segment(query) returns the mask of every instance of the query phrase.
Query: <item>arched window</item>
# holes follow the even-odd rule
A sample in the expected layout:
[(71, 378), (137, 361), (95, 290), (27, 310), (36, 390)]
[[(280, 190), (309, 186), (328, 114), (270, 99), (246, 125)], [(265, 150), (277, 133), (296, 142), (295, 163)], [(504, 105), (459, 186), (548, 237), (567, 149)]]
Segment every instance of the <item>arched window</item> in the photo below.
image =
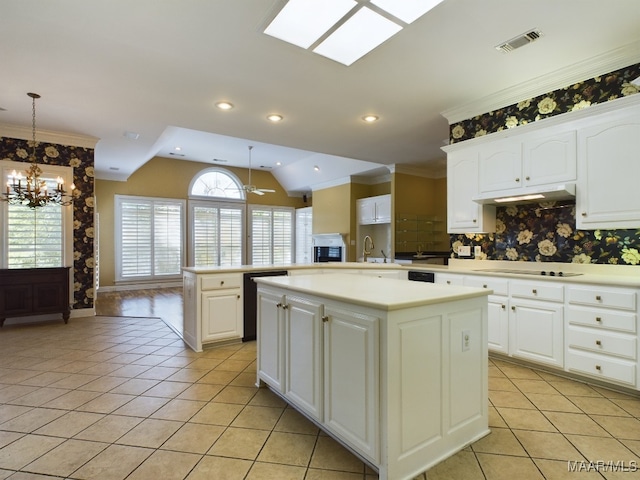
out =
[(221, 199), (228, 199), (245, 200), (245, 192), (242, 186), (242, 183), (233, 173), (215, 167), (202, 171), (192, 179), (189, 192), (191, 197), (215, 197)]

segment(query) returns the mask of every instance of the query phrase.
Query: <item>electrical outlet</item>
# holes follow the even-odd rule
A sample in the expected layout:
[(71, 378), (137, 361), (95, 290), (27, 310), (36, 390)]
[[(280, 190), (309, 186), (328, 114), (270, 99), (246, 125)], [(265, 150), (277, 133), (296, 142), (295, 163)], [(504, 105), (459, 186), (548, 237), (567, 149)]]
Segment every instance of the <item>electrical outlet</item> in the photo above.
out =
[(467, 245), (467, 246), (462, 245), (458, 247), (458, 256), (463, 257), (470, 257), (471, 255), (471, 247)]
[(481, 246), (474, 246), (474, 256), (477, 257), (481, 255), (482, 254), (482, 250)]
[(470, 348), (470, 330), (463, 330), (462, 333), (462, 351), (468, 351)]

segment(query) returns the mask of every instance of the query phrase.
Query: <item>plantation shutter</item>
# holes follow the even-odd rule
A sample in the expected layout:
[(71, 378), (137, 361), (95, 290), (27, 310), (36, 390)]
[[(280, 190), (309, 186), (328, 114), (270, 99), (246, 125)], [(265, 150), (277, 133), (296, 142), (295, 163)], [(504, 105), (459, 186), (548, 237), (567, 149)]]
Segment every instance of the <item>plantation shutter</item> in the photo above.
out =
[(296, 209), (295, 214), (295, 263), (312, 263), (312, 207), (306, 207), (304, 208)]
[(293, 259), (293, 209), (272, 207), (253, 207), (251, 211), (251, 259), (253, 265), (284, 264), (291, 263)]
[(194, 266), (233, 266), (242, 264), (243, 220), (243, 207), (192, 205), (192, 244), (194, 252)]

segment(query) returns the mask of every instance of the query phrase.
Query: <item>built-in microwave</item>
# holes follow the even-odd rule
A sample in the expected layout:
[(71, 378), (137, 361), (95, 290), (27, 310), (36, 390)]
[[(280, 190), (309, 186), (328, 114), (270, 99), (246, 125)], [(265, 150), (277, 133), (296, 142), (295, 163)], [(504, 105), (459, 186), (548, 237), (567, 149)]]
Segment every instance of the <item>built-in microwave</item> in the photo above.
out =
[(312, 236), (313, 244), (313, 258), (315, 263), (322, 262), (342, 262), (346, 261), (346, 247), (343, 235), (341, 234), (318, 234)]

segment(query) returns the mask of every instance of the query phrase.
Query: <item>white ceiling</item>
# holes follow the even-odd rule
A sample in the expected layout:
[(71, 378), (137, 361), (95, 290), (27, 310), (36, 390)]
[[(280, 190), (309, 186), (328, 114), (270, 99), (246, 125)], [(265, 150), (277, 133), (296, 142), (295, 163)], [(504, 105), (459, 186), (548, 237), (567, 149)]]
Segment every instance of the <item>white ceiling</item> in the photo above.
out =
[[(213, 159), (228, 160), (224, 165), (247, 167), (249, 145), (254, 145), (253, 166), (268, 166), (289, 193), (307, 192), (350, 175), (381, 173), (386, 165), (418, 170), (432, 176), (443, 175), (444, 155), (440, 149), (448, 139), (448, 123), (442, 112), (452, 111), (472, 115), (499, 107), (516, 92), (531, 96), (640, 61), (640, 0), (447, 0), (361, 59), (348, 67), (261, 33), (285, 2), (281, 0), (64, 0), (3, 0), (0, 9), (0, 123), (31, 128), (31, 104), (26, 92), (36, 92), (43, 96), (37, 103), (37, 128), (98, 138), (95, 154), (96, 177), (123, 181), (154, 155), (217, 164)], [(543, 32), (542, 39), (506, 55), (493, 47), (535, 27)], [(224, 113), (213, 106), (219, 100), (231, 101), (236, 107)], [(381, 117), (376, 124), (365, 124), (360, 117), (371, 112)], [(278, 125), (265, 120), (269, 112), (285, 116)], [(125, 138), (124, 131), (140, 133), (138, 141)], [(170, 155), (178, 145), (184, 157)]]

